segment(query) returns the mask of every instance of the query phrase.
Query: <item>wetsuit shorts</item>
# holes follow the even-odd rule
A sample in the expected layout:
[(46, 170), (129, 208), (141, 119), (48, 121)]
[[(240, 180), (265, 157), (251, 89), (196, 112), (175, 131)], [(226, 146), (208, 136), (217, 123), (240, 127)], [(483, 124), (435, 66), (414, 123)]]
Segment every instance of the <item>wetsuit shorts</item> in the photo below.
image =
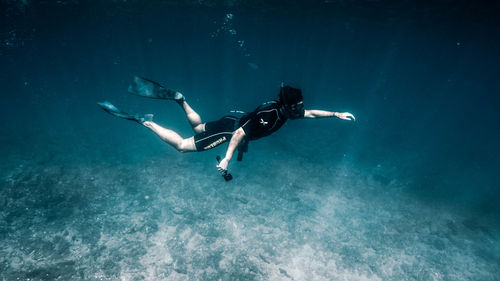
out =
[(197, 151), (203, 151), (211, 149), (225, 142), (230, 140), (237, 125), (239, 120), (239, 118), (232, 116), (225, 116), (220, 119), (216, 121), (208, 122), (205, 125), (205, 132), (199, 133), (194, 136), (195, 144)]

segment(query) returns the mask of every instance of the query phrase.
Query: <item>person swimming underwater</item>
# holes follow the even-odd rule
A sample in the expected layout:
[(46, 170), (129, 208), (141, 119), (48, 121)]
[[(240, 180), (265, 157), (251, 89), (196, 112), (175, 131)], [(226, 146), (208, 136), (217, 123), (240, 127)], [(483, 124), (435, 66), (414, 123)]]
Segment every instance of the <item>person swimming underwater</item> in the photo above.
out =
[(193, 110), (182, 93), (168, 89), (156, 82), (136, 76), (128, 89), (130, 93), (149, 98), (175, 100), (184, 111), (195, 135), (188, 138), (181, 137), (177, 132), (163, 127), (153, 121), (153, 114), (139, 115), (133, 115), (122, 111), (109, 102), (99, 102), (98, 105), (107, 112), (115, 116), (125, 119), (135, 121), (150, 129), (164, 141), (180, 152), (199, 152), (211, 149), (229, 141), (224, 159), (217, 158), (219, 162), (216, 167), (226, 180), (233, 178), (228, 172), (228, 166), (236, 149), (239, 150), (238, 160), (241, 161), (243, 153), (247, 151), (248, 142), (270, 135), (282, 127), (288, 119), (294, 120), (304, 118), (316, 118), (335, 117), (345, 120), (355, 121), (355, 117), (349, 112), (342, 113), (322, 110), (309, 110), (304, 108), (302, 90), (282, 84), (280, 88), (279, 99), (265, 102), (249, 113), (245, 113), (241, 116), (227, 115), (218, 120), (204, 123), (198, 113)]

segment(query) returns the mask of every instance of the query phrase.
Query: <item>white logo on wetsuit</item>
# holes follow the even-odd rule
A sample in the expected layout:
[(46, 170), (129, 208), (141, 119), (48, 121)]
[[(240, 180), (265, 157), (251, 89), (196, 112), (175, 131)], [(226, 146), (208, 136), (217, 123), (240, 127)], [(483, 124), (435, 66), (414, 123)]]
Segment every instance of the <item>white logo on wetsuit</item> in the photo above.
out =
[(269, 123), (265, 121), (264, 121), (261, 117), (260, 122), (263, 126), (265, 126)]
[(222, 143), (226, 141), (227, 140), (225, 136), (222, 136), (224, 137), (220, 138), (214, 142), (204, 147), (203, 149), (206, 150), (213, 148)]

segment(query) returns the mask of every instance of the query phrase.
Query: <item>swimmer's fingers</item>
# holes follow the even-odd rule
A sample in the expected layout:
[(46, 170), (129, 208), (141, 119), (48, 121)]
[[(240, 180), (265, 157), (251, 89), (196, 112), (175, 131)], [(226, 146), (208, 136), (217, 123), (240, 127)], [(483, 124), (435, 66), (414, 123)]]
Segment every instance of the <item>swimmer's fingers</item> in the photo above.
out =
[(227, 172), (229, 161), (225, 158), (221, 160), (216, 167), (217, 167), (217, 168), (221, 173), (225, 171)]
[(355, 121), (355, 118), (353, 114), (352, 116), (352, 114), (348, 112), (343, 112), (345, 113), (339, 113), (338, 116), (340, 119), (351, 121)]
[(217, 168), (220, 173), (224, 173), (227, 172), (227, 171), (228, 170), (223, 168), (218, 165), (217, 164)]
[(351, 118), (347, 120), (354, 121), (355, 121), (355, 119), (354, 115), (350, 113), (346, 113), (348, 118)]

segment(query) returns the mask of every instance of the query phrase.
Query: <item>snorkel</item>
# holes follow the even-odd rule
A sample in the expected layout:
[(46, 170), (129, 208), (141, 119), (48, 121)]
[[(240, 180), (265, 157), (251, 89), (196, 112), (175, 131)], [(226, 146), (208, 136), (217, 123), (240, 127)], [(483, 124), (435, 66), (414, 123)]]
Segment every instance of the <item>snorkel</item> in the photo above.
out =
[(283, 108), (283, 112), (286, 116), (292, 120), (302, 118), (304, 115), (304, 107), (302, 99), (302, 91), (299, 89), (284, 85), (284, 82), (281, 83), (279, 98)]

